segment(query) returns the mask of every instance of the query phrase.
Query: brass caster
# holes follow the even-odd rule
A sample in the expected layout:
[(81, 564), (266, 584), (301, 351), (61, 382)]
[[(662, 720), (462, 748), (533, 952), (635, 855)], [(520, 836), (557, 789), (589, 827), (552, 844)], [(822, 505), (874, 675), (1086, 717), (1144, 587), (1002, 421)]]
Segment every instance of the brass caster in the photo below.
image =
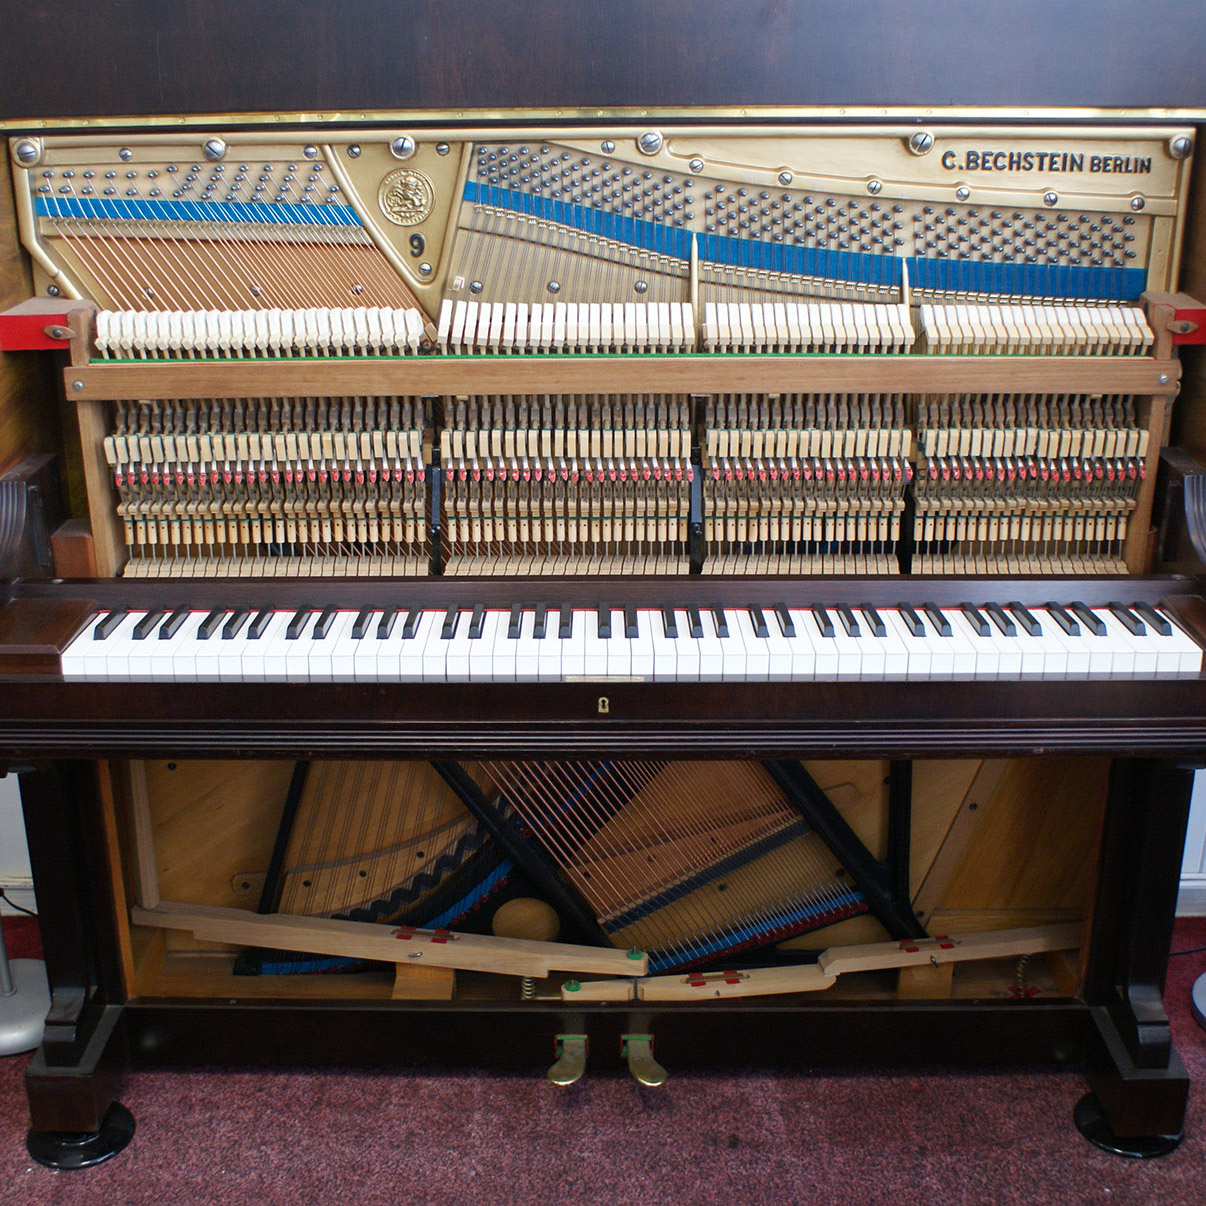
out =
[(586, 1035), (565, 1034), (557, 1036), (556, 1047), (558, 1059), (548, 1070), (547, 1077), (552, 1083), (563, 1086), (574, 1084), (585, 1075), (588, 1043)]
[(621, 1055), (626, 1059), (630, 1073), (638, 1083), (651, 1087), (661, 1086), (668, 1080), (668, 1073), (652, 1056), (652, 1035), (629, 1034), (622, 1037)]

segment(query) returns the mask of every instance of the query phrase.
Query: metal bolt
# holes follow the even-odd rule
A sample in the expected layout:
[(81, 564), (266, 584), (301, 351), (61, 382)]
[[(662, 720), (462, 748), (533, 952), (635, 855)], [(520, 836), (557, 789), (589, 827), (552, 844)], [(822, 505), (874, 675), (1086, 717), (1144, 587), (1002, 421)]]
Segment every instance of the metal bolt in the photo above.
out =
[[(416, 152), (417, 146), (415, 139), (408, 135), (402, 135), (393, 139), (390, 144), (391, 155), (400, 160), (410, 159)], [(352, 154), (353, 148), (349, 147), (348, 154)], [(359, 154), (358, 146), (354, 151)]]
[(308, 145), (303, 148), (303, 156), (308, 160), (314, 160), (318, 154), (318, 148), (313, 145)]
[(53, 297), (60, 297), (60, 290), (58, 286), (51, 283), (47, 288), (47, 295)]
[(361, 153), (361, 147), (357, 144), (351, 144), (346, 149), (347, 156), (354, 159), (360, 157)]
[(1193, 139), (1185, 135), (1173, 137), (1169, 142), (1168, 151), (1171, 157), (1178, 160), (1186, 159), (1193, 150)]
[(935, 140), (931, 132), (920, 130), (913, 133), (907, 141), (908, 150), (915, 155), (923, 155), (932, 149)]
[(419, 264), (419, 272), (423, 275), (429, 275), (432, 271), (432, 265), (426, 261)]
[(436, 151), (439, 156), (447, 156), (451, 150), (450, 145), (446, 142), (440, 142), (436, 144)]
[(1158, 384), (1162, 385), (1168, 385), (1170, 382), (1170, 378), (1168, 374), (1162, 373), (1157, 377)]
[(641, 134), (637, 141), (638, 148), (643, 154), (651, 156), (657, 154), (663, 147), (663, 137), (659, 131), (650, 130)]
[(615, 143), (610, 139), (606, 139), (600, 144), (600, 148), (603, 153), (609, 155), (615, 151)]
[(130, 148), (124, 147), (119, 149), (118, 156), (121, 161), (128, 163), (133, 159), (133, 152)]
[(71, 382), (71, 387), (74, 392), (80, 392), (84, 390), (85, 386), (83, 381), (79, 379), (76, 379)]
[(214, 137), (206, 140), (203, 144), (202, 148), (204, 156), (207, 160), (215, 162), (222, 159), (225, 155), (227, 151), (227, 145), (224, 140)]
[(1043, 202), (1048, 207), (1055, 207), (1059, 201), (1059, 197), (1057, 193), (1053, 191), (1048, 191), (1043, 196)]
[(41, 144), (33, 139), (21, 139), (15, 144), (14, 155), (18, 163), (27, 167), (35, 165), (41, 158)]
[(882, 190), (883, 186), (882, 182), (877, 179), (868, 180), (866, 188), (869, 194), (874, 195), (878, 195)]
[(547, 283), (547, 291), (551, 294), (556, 294), (560, 292), (561, 286), (558, 281), (552, 280)]
[(688, 165), (691, 172), (697, 174), (701, 173), (705, 166), (702, 158), (696, 157), (690, 160)]
[(1130, 208), (1134, 211), (1138, 212), (1144, 209), (1146, 204), (1145, 199), (1141, 196), (1134, 196), (1130, 203)]
[(482, 282), (476, 280), (471, 282), (469, 288), (471, 293), (475, 295), (480, 294), (483, 290), (484, 287)]
[(634, 289), (637, 294), (643, 294), (647, 292), (648, 288), (648, 283), (642, 280), (638, 280), (634, 285)]
[(962, 201), (968, 200), (970, 196), (970, 190), (968, 186), (962, 185), (955, 189), (955, 196), (957, 200)]
[(794, 178), (792, 172), (783, 169), (778, 175), (778, 181), (781, 185), (786, 186), (791, 184)]

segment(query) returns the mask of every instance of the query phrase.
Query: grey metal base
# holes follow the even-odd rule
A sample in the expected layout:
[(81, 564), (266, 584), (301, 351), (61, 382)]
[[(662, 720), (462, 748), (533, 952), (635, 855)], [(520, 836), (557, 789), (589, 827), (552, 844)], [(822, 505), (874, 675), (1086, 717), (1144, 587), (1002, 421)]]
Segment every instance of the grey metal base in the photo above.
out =
[(1200, 1026), (1206, 1029), (1206, 972), (1195, 981), (1192, 989), (1191, 1002), (1191, 1010), (1194, 1017)]
[(0, 995), (0, 1056), (34, 1050), (42, 1041), (44, 1022), (50, 1006), (50, 999), (45, 964), (40, 960), (19, 959), (10, 961), (9, 967), (15, 991), (7, 995)]

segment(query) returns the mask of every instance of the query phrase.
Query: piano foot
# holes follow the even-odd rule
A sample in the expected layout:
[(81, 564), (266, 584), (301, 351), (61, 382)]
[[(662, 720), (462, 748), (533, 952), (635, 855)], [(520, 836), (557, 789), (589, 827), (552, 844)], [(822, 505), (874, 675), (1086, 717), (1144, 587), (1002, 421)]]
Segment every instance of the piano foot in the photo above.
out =
[(97, 1132), (55, 1132), (30, 1130), (27, 1135), (26, 1146), (31, 1157), (41, 1165), (61, 1171), (88, 1168), (104, 1162), (123, 1150), (133, 1137), (136, 1122), (128, 1109), (118, 1102), (112, 1102)]
[(1157, 1157), (1169, 1154), (1179, 1146), (1184, 1136), (1184, 1132), (1162, 1135), (1129, 1137), (1115, 1135), (1096, 1095), (1091, 1092), (1081, 1098), (1074, 1109), (1073, 1118), (1077, 1128), (1085, 1138), (1103, 1150), (1122, 1157), (1142, 1159)]
[(622, 1054), (627, 1062), (630, 1073), (640, 1084), (651, 1087), (663, 1085), (668, 1080), (668, 1073), (652, 1056), (652, 1035), (629, 1034), (622, 1037)]
[(557, 1048), (558, 1059), (548, 1070), (547, 1077), (552, 1083), (563, 1086), (574, 1084), (585, 1075), (588, 1044), (587, 1035), (566, 1034), (557, 1036)]

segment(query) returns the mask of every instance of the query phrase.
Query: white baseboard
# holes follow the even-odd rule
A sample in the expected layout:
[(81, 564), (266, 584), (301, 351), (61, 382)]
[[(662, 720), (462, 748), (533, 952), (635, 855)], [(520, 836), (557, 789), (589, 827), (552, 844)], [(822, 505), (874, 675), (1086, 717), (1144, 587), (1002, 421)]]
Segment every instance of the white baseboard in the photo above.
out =
[[(28, 878), (15, 878), (0, 885), (3, 889), (6, 896), (16, 904), (26, 909), (36, 912), (36, 898), (33, 890), (32, 879)], [(7, 901), (0, 900), (0, 915), (19, 915), (19, 910), (11, 907)]]
[(1176, 911), (1178, 916), (1206, 916), (1206, 873), (1184, 874), (1181, 878)]

